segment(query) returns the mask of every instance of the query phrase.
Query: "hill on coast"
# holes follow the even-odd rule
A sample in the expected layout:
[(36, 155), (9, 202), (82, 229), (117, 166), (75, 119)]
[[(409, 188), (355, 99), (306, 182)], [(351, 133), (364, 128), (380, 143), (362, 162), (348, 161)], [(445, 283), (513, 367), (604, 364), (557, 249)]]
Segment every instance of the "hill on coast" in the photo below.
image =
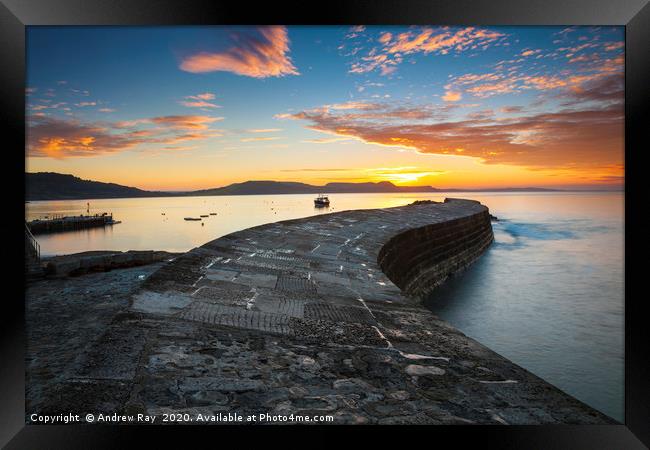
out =
[(341, 193), (379, 193), (434, 192), (525, 191), (554, 191), (553, 189), (531, 188), (512, 188), (472, 190), (452, 189), (439, 189), (429, 186), (397, 186), (388, 181), (359, 183), (333, 182), (320, 186), (297, 182), (273, 181), (248, 181), (217, 188), (192, 191), (178, 192), (149, 191), (117, 184), (82, 179), (72, 175), (49, 172), (26, 173), (26, 201), (45, 200), (115, 198), (148, 197), (177, 196), (247, 195), (315, 194), (322, 193), (332, 194)]
[(272, 194), (276, 195), (283, 194), (354, 193), (374, 193), (397, 192), (435, 192), (439, 190), (429, 186), (411, 186), (405, 187), (397, 186), (388, 181), (378, 182), (349, 183), (333, 182), (320, 186), (297, 182), (271, 181), (247, 181), (245, 182), (232, 184), (225, 187), (191, 192), (191, 195), (265, 195)]
[(25, 197), (27, 201), (36, 200), (90, 199), (107, 198), (147, 197), (169, 195), (168, 193), (147, 191), (132, 187), (124, 186), (113, 183), (107, 183), (82, 179), (72, 175), (49, 172), (42, 172), (38, 173), (26, 173)]

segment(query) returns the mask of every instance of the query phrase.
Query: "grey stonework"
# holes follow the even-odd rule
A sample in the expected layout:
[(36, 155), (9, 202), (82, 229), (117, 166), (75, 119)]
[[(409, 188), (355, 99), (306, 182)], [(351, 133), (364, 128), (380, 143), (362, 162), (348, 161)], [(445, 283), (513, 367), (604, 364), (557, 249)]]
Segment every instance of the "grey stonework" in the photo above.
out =
[[(332, 415), (338, 424), (590, 424), (613, 423), (610, 419), (507, 360), (448, 325), (419, 304), (416, 299), (474, 261), (493, 240), (488, 208), (475, 201), (454, 200), (443, 203), (426, 202), (395, 208), (341, 212), (259, 226), (221, 237), (159, 266), (101, 320), (95, 336), (72, 357), (62, 348), (63, 360), (42, 362), (31, 360), (27, 412), (85, 412), (224, 414), (275, 414)], [(42, 378), (48, 363), (59, 367), (55, 380)], [(31, 359), (43, 352), (42, 343), (32, 346)], [(76, 278), (107, 276), (111, 273)]]

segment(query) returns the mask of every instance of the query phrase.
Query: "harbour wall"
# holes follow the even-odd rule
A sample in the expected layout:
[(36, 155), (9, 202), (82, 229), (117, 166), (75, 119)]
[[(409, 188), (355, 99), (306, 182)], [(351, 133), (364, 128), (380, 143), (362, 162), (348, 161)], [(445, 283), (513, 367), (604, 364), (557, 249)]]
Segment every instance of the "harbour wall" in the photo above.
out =
[(83, 216), (68, 216), (44, 219), (45, 220), (34, 220), (29, 222), (28, 226), (30, 230), (34, 235), (48, 233), (68, 231), (96, 227), (101, 227), (109, 225), (113, 223), (113, 216), (105, 213), (101, 215)]
[(222, 413), (327, 416), (338, 424), (604, 424), (613, 421), (470, 338), (430, 312), (416, 300), (450, 275), (470, 265), (489, 245), (493, 238), (488, 208), (476, 201), (451, 199), (442, 203), (425, 201), (401, 207), (346, 211), (266, 224), (222, 236), (173, 259), (148, 276), (130, 296), (127, 307), (110, 319), (108, 327), (75, 356), (75, 364), (66, 369), (57, 390), (29, 403), (33, 411), (70, 411), (80, 409), (121, 413), (211, 415)]
[(378, 264), (391, 281), (409, 296), (422, 299), (449, 277), (469, 266), (487, 249), (494, 239), (489, 211), (484, 207), (481, 211), (462, 217), (443, 222), (435, 223), (411, 229), (397, 234), (381, 247), (378, 257)]

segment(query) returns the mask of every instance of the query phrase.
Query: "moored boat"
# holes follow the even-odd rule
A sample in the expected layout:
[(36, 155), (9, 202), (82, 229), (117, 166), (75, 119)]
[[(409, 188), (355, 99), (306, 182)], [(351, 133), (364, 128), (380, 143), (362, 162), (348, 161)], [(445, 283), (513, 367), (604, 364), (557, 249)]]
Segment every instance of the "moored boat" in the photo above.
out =
[(316, 207), (325, 207), (329, 206), (330, 202), (328, 196), (323, 194), (319, 194), (317, 198), (313, 200)]
[(200, 218), (194, 217), (185, 217), (184, 220), (189, 221), (200, 221), (203, 220), (199, 217)]

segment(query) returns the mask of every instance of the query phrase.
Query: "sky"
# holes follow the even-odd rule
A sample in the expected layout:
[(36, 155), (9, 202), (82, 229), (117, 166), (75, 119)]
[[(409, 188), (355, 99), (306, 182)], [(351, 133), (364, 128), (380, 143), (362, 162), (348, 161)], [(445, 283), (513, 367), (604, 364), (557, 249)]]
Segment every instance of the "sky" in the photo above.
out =
[(30, 172), (51, 171), (152, 190), (190, 190), (218, 187), (249, 180), (301, 181), (306, 183), (390, 181), (398, 185), (426, 185), (441, 188), (551, 187), (569, 189), (619, 189), (624, 184), (624, 27), (265, 26), (109, 27), (31, 27), (27, 28), (26, 169)]

